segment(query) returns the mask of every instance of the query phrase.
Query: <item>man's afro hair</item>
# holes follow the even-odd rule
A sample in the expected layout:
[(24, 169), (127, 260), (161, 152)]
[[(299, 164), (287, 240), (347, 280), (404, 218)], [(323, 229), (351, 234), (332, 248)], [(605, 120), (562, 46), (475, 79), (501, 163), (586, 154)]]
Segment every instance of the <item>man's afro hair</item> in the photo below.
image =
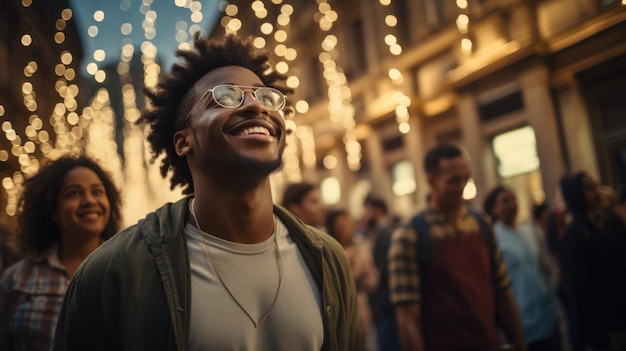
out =
[(196, 82), (209, 72), (220, 67), (231, 66), (241, 66), (249, 69), (259, 77), (264, 85), (276, 88), (285, 94), (292, 93), (292, 90), (279, 84), (285, 81), (286, 77), (271, 69), (269, 61), (269, 54), (254, 47), (251, 38), (243, 39), (234, 35), (226, 35), (223, 41), (205, 39), (198, 32), (194, 35), (193, 49), (189, 50), (178, 49), (175, 55), (180, 58), (179, 62), (172, 65), (171, 72), (161, 77), (154, 89), (144, 89), (144, 93), (150, 101), (150, 107), (143, 110), (138, 123), (145, 123), (151, 127), (147, 139), (152, 149), (152, 163), (162, 154), (166, 154), (160, 165), (160, 172), (163, 177), (172, 169), (171, 190), (179, 184), (185, 194), (193, 193), (194, 189), (191, 174), (185, 158), (180, 157), (176, 154), (173, 142), (174, 133), (183, 128), (182, 122), (197, 98), (196, 94), (188, 94)]

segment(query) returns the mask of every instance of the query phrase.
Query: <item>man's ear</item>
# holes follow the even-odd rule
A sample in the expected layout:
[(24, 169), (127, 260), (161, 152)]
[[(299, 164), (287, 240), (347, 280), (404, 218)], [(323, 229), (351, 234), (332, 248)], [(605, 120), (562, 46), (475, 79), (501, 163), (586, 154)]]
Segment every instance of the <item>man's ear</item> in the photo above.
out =
[(189, 137), (186, 129), (178, 131), (174, 134), (173, 140), (176, 153), (179, 157), (183, 157), (187, 155), (190, 149), (190, 144), (188, 141)]
[(428, 184), (432, 187), (434, 183), (434, 181), (436, 177), (436, 175), (432, 173), (427, 173), (426, 176), (427, 176), (427, 180)]

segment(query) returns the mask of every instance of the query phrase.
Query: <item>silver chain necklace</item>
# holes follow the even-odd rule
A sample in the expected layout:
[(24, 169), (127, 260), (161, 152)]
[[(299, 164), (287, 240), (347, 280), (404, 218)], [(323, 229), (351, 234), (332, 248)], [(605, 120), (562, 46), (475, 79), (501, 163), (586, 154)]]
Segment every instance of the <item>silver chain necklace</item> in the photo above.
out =
[[(277, 225), (275, 216), (273, 216), (274, 225), (273, 230), (275, 251), (279, 268), (279, 278), (278, 285), (274, 299), (268, 310), (257, 323), (252, 316), (242, 305), (232, 292), (222, 277), (219, 271), (212, 255), (210, 254), (207, 241), (203, 238), (203, 242), (206, 255), (220, 282), (233, 300), (252, 322), (256, 329), (259, 325), (269, 317), (275, 307), (279, 294), (282, 282), (283, 274), (283, 266), (282, 259), (278, 245), (277, 238)], [(200, 234), (205, 233), (201, 228), (198, 221), (195, 210), (195, 198), (189, 202), (189, 210), (195, 222), (196, 227), (200, 233)]]

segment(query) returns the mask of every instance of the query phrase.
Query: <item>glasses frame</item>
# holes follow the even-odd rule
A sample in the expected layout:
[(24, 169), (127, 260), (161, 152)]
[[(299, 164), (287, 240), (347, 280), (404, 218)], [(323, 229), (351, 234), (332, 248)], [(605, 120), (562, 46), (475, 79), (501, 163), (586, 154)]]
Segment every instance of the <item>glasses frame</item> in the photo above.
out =
[(185, 126), (191, 115), (204, 99), (210, 94), (217, 88), (222, 87), (234, 87), (240, 90), (242, 94), (242, 98), (237, 106), (226, 106), (222, 104), (213, 98), (216, 104), (220, 106), (225, 108), (229, 108), (233, 109), (241, 106), (245, 100), (245, 93), (249, 91), (251, 92), (254, 99), (258, 102), (259, 100), (257, 95), (257, 91), (262, 88), (269, 89), (277, 93), (283, 97), (283, 101), (280, 107), (274, 109), (267, 106), (261, 103), (260, 104), (271, 111), (281, 111), (286, 107), (287, 96), (275, 88), (263, 86), (246, 86), (230, 84), (221, 84), (215, 86), (204, 93), (202, 95), (192, 107), (182, 123), (182, 126)]

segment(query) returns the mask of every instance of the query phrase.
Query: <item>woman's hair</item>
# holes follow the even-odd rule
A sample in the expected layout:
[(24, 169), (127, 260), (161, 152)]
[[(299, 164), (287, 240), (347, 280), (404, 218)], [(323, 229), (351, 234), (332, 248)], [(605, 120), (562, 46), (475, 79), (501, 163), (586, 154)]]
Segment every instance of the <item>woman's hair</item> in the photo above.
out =
[(335, 222), (339, 217), (346, 216), (348, 215), (346, 210), (342, 209), (333, 209), (335, 210), (331, 210), (327, 211), (325, 222), (325, 228), (327, 233), (339, 241), (338, 234), (335, 230), (334, 226)]
[(532, 212), (532, 218), (535, 220), (541, 220), (543, 215), (546, 215), (549, 211), (549, 207), (548, 203), (544, 201), (543, 203), (533, 205)]
[(23, 254), (39, 253), (60, 241), (60, 231), (58, 223), (52, 220), (53, 214), (56, 210), (59, 192), (63, 184), (65, 175), (71, 170), (78, 167), (87, 167), (96, 173), (104, 185), (110, 205), (110, 217), (107, 225), (101, 235), (102, 240), (106, 240), (112, 236), (120, 229), (121, 221), (121, 200), (119, 191), (115, 186), (109, 174), (102, 169), (94, 160), (87, 156), (83, 155), (77, 157), (65, 156), (53, 161), (43, 168), (34, 176), (26, 180), (18, 203), (20, 211), (18, 215), (18, 228)]
[(144, 89), (144, 93), (150, 101), (151, 107), (143, 111), (138, 123), (146, 123), (150, 125), (150, 132), (147, 138), (152, 148), (152, 161), (154, 162), (161, 154), (165, 155), (160, 166), (160, 173), (164, 178), (171, 169), (171, 188), (181, 185), (183, 193), (188, 194), (193, 193), (194, 189), (192, 177), (185, 158), (177, 155), (174, 148), (173, 137), (176, 132), (184, 128), (183, 121), (198, 97), (196, 93), (188, 94), (197, 81), (212, 70), (227, 66), (239, 66), (249, 69), (259, 77), (264, 85), (276, 88), (285, 94), (292, 93), (291, 89), (275, 84), (284, 81), (286, 77), (270, 69), (269, 54), (258, 50), (253, 46), (251, 38), (245, 40), (233, 35), (227, 35), (222, 42), (204, 39), (197, 32), (194, 36), (193, 49), (189, 50), (178, 49), (175, 55), (182, 59), (173, 65), (170, 73), (161, 77), (155, 89)]
[(484, 212), (490, 216), (495, 223), (498, 219), (493, 212), (493, 208), (495, 207), (498, 197), (501, 193), (506, 192), (513, 193), (510, 189), (503, 186), (498, 186), (492, 190), (487, 196), (484, 202), (483, 208)]
[(297, 206), (301, 205), (307, 195), (312, 191), (319, 187), (315, 184), (304, 182), (300, 183), (293, 183), (288, 185), (285, 189), (283, 194), (283, 198), (281, 204), (284, 207), (289, 209), (290, 206)]
[(584, 189), (584, 178), (590, 178), (588, 174), (584, 172), (579, 172), (571, 176), (566, 176), (560, 180), (561, 191), (568, 210), (569, 211), (576, 216), (584, 216), (587, 211), (588, 205), (585, 198)]

